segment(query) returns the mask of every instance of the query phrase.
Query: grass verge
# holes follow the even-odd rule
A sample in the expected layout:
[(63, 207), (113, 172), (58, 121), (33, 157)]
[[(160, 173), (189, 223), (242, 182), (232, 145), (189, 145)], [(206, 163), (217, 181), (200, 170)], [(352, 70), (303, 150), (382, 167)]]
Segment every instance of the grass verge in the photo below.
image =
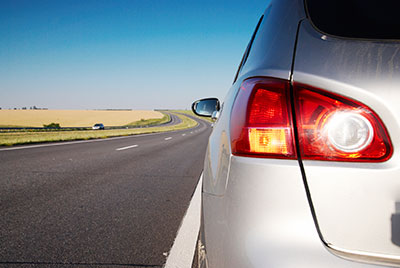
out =
[(22, 132), (0, 133), (0, 146), (8, 146), (22, 144), (49, 142), (61, 141), (82, 140), (105, 138), (120, 136), (124, 136), (160, 132), (164, 132), (184, 129), (193, 127), (198, 124), (196, 121), (182, 114), (174, 113), (180, 118), (182, 122), (176, 125), (170, 126), (164, 126), (148, 128), (121, 129), (99, 130), (75, 131), (63, 131), (41, 132)]
[(169, 110), (170, 112), (181, 113), (187, 114), (192, 116), (196, 116), (195, 117), (212, 123), (215, 122), (210, 118), (212, 117), (205, 117), (199, 116), (195, 114), (194, 113), (192, 110)]
[(170, 117), (169, 114), (163, 114), (165, 115), (161, 118), (155, 119), (142, 119), (138, 121), (130, 123), (124, 126), (131, 127), (150, 126), (157, 125), (169, 122), (170, 121)]

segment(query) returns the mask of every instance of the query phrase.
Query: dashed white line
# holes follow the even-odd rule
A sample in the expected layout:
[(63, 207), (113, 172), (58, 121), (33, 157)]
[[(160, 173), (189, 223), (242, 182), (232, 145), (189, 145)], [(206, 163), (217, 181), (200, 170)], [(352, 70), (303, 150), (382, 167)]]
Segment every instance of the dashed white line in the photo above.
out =
[(183, 136), (187, 135), (185, 134), (185, 133), (181, 135)]
[(169, 140), (173, 138), (172, 137), (169, 137), (165, 138), (165, 140)]
[[(125, 139), (140, 137), (144, 136), (148, 136), (164, 134), (164, 132), (158, 132), (156, 133), (149, 133), (134, 135), (118, 137), (113, 137), (101, 139), (83, 140), (72, 141), (68, 141), (57, 143), (41, 144), (33, 145), (21, 146), (6, 148), (0, 148), (0, 151), (9, 151), (14, 150), (29, 149), (45, 147), (59, 146), (77, 144), (83, 143), (104, 142), (112, 140)], [(175, 131), (171, 131), (170, 133), (181, 131), (182, 130), (177, 130)], [(193, 134), (193, 132), (190, 133)]]
[[(17, 150), (26, 149), (37, 148), (46, 147), (59, 146), (77, 144), (83, 143), (104, 142), (114, 140), (123, 139), (127, 139), (139, 137), (148, 136), (158, 135), (165, 134), (164, 132), (158, 132), (156, 133), (149, 133), (134, 135), (118, 137), (114, 137), (101, 139), (83, 140), (73, 141), (68, 141), (57, 143), (44, 144), (32, 145), (15, 147), (7, 148), (0, 148), (0, 151), (6, 151)], [(176, 130), (178, 131), (171, 131), (171, 133), (176, 132), (181, 130)]]
[(192, 134), (193, 134), (193, 131), (189, 132)]
[(132, 145), (131, 146), (121, 147), (123, 148), (118, 148), (115, 150), (119, 151), (128, 149), (138, 147), (138, 145)]

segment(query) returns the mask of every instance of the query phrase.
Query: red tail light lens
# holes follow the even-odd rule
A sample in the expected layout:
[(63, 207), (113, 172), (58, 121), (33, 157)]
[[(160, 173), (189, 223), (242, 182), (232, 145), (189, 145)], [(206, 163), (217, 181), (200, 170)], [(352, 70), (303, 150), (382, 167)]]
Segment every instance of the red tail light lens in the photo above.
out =
[(301, 85), (294, 85), (297, 124), (299, 139), (300, 151), (302, 159), (319, 160), (349, 161), (368, 162), (379, 162), (388, 160), (392, 154), (392, 146), (386, 129), (377, 114), (364, 104), (348, 98), (316, 89)]
[(244, 81), (237, 96), (232, 112), (231, 121), (231, 128), (232, 150), (234, 155), (250, 155), (263, 157), (282, 158), (296, 158), (293, 140), (293, 131), (291, 121), (291, 110), (289, 92), (289, 82), (284, 80), (268, 78), (253, 78)]
[[(382, 162), (388, 160), (394, 151), (387, 130), (379, 117), (372, 109), (361, 103), (348, 98), (300, 84), (295, 84), (293, 88), (296, 120), (301, 159), (333, 161), (372, 162)], [(232, 154), (239, 155), (261, 157), (295, 159), (297, 158), (295, 147), (290, 94), (290, 82), (285, 80), (270, 78), (251, 78), (243, 82), (235, 101), (231, 116), (231, 136)]]

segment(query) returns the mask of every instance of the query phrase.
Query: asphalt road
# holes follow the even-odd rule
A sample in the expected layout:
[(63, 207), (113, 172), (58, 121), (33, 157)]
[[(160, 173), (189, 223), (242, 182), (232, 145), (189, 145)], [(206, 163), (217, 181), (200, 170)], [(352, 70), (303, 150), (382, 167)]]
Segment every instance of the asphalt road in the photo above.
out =
[[(167, 111), (163, 111), (163, 113), (165, 113), (169, 115), (171, 119), (169, 122), (164, 123), (150, 126), (146, 126), (130, 127), (128, 128), (147, 128), (163, 126), (170, 126), (178, 124), (182, 122), (182, 120), (176, 115)], [(111, 128), (114, 129), (125, 128), (123, 127), (107, 127), (106, 125), (105, 129)]]
[[(164, 126), (168, 126), (175, 125), (181, 123), (181, 119), (177, 116), (174, 114), (167, 112), (163, 111), (166, 113), (170, 115), (171, 121), (161, 125)], [(154, 125), (156, 126), (151, 126), (153, 127), (157, 127), (160, 125)]]
[(166, 260), (166, 253), (169, 252), (202, 170), (207, 140), (211, 130), (209, 123), (197, 119), (199, 125), (194, 128), (181, 131), (98, 140), (86, 142), (72, 142), (54, 146), (35, 147), (23, 146), (16, 150), (5, 150), (0, 148), (0, 267), (143, 267), (162, 267)]

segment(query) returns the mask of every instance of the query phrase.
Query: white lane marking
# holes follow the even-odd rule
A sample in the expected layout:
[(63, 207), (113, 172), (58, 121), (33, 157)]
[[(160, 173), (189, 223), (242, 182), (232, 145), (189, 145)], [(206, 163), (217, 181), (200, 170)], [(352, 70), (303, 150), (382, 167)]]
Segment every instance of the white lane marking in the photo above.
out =
[(101, 142), (113, 140), (124, 139), (138, 137), (146, 136), (150, 136), (160, 134), (165, 134), (165, 132), (159, 132), (157, 133), (152, 133), (133, 135), (129, 136), (115, 137), (101, 139), (85, 140), (73, 141), (67, 142), (63, 142), (51, 144), (45, 144), (33, 145), (16, 147), (6, 148), (0, 149), (0, 151), (18, 150), (23, 149), (46, 147), (57, 146), (75, 144), (86, 143), (97, 142)]
[(128, 149), (138, 147), (138, 145), (132, 145), (131, 146), (121, 147), (123, 148), (118, 148), (115, 150), (119, 151)]
[[(106, 138), (102, 139), (82, 140), (66, 142), (55, 143), (49, 144), (45, 144), (31, 145), (15, 147), (7, 148), (0, 148), (0, 151), (6, 151), (17, 150), (35, 148), (46, 147), (57, 146), (74, 144), (85, 143), (97, 142), (101, 142), (120, 139), (125, 139), (138, 137), (147, 136), (157, 135), (161, 134), (165, 134), (167, 132), (159, 132), (155, 133), (149, 133), (133, 135), (128, 136), (116, 137)], [(168, 131), (169, 133), (173, 133), (178, 132), (183, 130), (175, 130), (173, 131)], [(193, 127), (196, 128), (197, 126)]]
[(165, 140), (169, 140), (173, 138), (172, 137), (169, 137), (165, 138)]
[[(7, 148), (0, 148), (0, 151), (6, 151), (17, 150), (34, 148), (47, 147), (56, 146), (67, 145), (83, 143), (100, 142), (108, 141), (112, 140), (125, 139), (138, 137), (147, 136), (157, 135), (161, 134), (165, 134), (167, 132), (159, 132), (155, 133), (151, 133), (132, 135), (129, 136), (115, 137), (101, 139), (83, 140), (56, 143), (50, 144), (44, 144), (32, 145), (15, 147)], [(183, 130), (173, 130), (175, 131), (170, 131), (167, 133), (173, 133), (178, 132)]]
[(201, 175), (200, 179), (190, 203), (177, 234), (176, 238), (167, 258), (164, 268), (191, 268), (192, 262), (194, 256), (198, 233), (200, 226), (201, 193), (202, 177)]
[(187, 135), (185, 134), (185, 133), (181, 135), (183, 136)]
[(193, 131), (189, 132), (192, 134), (193, 134)]

